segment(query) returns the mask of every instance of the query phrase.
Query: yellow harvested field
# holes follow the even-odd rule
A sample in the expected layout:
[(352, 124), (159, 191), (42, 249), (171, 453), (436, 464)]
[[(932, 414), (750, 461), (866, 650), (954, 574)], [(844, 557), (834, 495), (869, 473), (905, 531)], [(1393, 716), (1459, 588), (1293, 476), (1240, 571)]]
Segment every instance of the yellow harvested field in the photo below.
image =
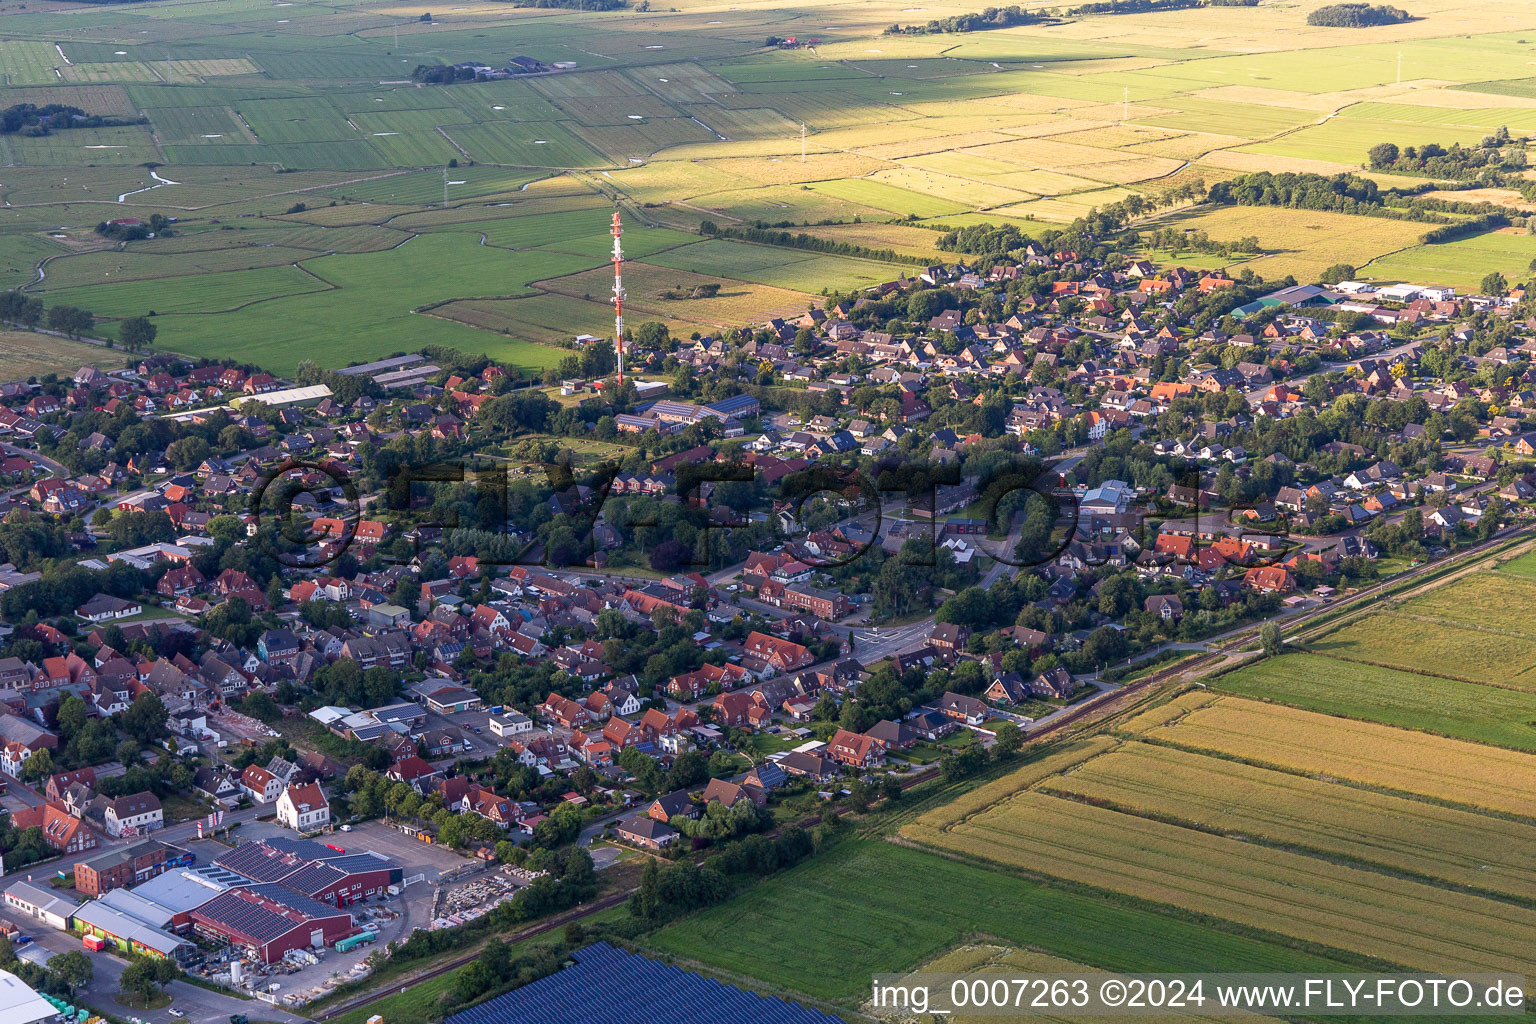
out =
[(71, 375), (83, 365), (94, 365), (103, 370), (112, 370), (126, 365), (128, 355), (122, 351), (27, 331), (0, 330), (0, 365), (7, 380), (25, 379), (50, 373)]
[(1422, 194), (1423, 198), (1474, 203), (1486, 202), (1506, 206), (1525, 213), (1536, 211), (1536, 203), (1527, 202), (1515, 189), (1499, 188), (1477, 188), (1457, 191), (1430, 191)]
[(1147, 817), (1363, 863), (1529, 900), (1536, 899), (1536, 826), (1497, 817), (1242, 764), (1172, 748), (1131, 741), (1064, 774), (1042, 781), (1036, 789)]
[(1251, 86), (1231, 85), (1214, 87), (1197, 91), (1189, 94), (1198, 98), (1237, 103), (1247, 103), (1324, 112), (1332, 112), (1349, 102), (1327, 94), (1318, 95), (1295, 91)]
[[(1002, 975), (1013, 977), (1052, 974), (1108, 974), (1101, 969), (1041, 952), (990, 945), (966, 945), (949, 951), (918, 967), (916, 973)], [(1124, 1024), (1113, 1017), (1087, 1014), (1058, 1015), (1032, 1011), (1028, 1020), (1061, 1024)], [(1234, 1021), (1240, 1018), (1168, 1013), (1158, 1015), (1159, 1024), (1200, 1024), (1213, 1021)], [(944, 1018), (951, 1024), (995, 1024), (997, 1017), (957, 1013)], [(1254, 1024), (1273, 1019), (1257, 1015), (1245, 1015), (1242, 1019)]]
[[(922, 136), (889, 142), (890, 132), (861, 128), (824, 134), (818, 137), (819, 142), (852, 148), (865, 157), (887, 161), (938, 153), (951, 153), (965, 148), (1010, 141), (1015, 136), (1001, 131), (991, 130), (940, 136)], [(870, 138), (877, 140), (872, 145)]]
[(1169, 723), (1143, 730), (1147, 739), (1320, 777), (1339, 778), (1369, 786), (1422, 795), (1449, 803), (1518, 815), (1532, 815), (1532, 793), (1536, 791), (1536, 759), (1527, 754), (1231, 697), (1220, 697)]
[(1033, 194), (1019, 190), (909, 167), (884, 170), (872, 176), (874, 180), (922, 194), (968, 205), (985, 207), (1002, 206), (1034, 198)]
[(953, 254), (936, 248), (940, 233), (929, 229), (895, 224), (866, 223), (817, 226), (806, 228), (808, 234), (876, 249), (892, 249), (898, 253), (935, 261), (952, 260)]
[(1203, 158), (1204, 162), (1218, 167), (1246, 173), (1264, 171), (1278, 172), (1313, 173), (1328, 175), (1359, 170), (1359, 166), (1329, 161), (1243, 152), (1232, 150), (1220, 150), (1211, 153)]
[[(687, 272), (630, 260), (625, 265), (626, 309), (661, 317), (723, 326), (745, 324), (770, 315), (798, 315), (810, 306), (813, 296), (792, 290)], [(612, 287), (613, 274), (610, 268), (605, 267), (567, 276), (532, 283), (538, 290), (579, 298), (600, 297)], [(703, 284), (720, 284), (719, 292), (715, 298), (688, 300), (666, 300), (659, 296), (668, 289), (689, 290)]]
[(853, 154), (809, 153), (803, 163), (797, 155), (768, 160), (734, 158), (706, 162), (706, 166), (737, 178), (761, 184), (785, 184), (839, 179), (869, 175), (888, 166), (885, 162)]
[(904, 836), (909, 828), (931, 831), (948, 831), (974, 815), (987, 811), (1036, 784), (1117, 747), (1120, 743), (1112, 737), (1099, 736), (1088, 739), (1072, 741), (998, 779), (969, 791), (956, 799), (929, 810), (903, 829)]
[(1314, 280), (1323, 269), (1340, 262), (1362, 267), (1381, 255), (1418, 244), (1425, 226), (1410, 222), (1347, 215), (1321, 211), (1285, 211), (1281, 217), (1273, 209), (1260, 207), (1227, 207), (1210, 210), (1202, 209), (1161, 218), (1159, 225), (1206, 231), (1214, 239), (1235, 240), (1252, 234), (1270, 254), (1242, 263), (1270, 280), (1292, 274), (1299, 280)]
[(1506, 970), (1523, 974), (1531, 968), (1530, 944), (1536, 941), (1536, 910), (1214, 835), (1028, 791), (924, 840), (934, 846), (1171, 905), (1422, 970)]

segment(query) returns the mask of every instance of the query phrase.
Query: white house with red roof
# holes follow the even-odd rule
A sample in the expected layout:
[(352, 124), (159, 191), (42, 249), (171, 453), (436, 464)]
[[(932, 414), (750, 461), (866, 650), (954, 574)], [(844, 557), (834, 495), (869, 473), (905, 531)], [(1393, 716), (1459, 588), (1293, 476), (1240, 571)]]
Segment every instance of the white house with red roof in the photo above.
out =
[(277, 799), (276, 818), (278, 823), (301, 833), (313, 833), (327, 826), (330, 821), (329, 803), (319, 783), (312, 782), (305, 785), (289, 785)]

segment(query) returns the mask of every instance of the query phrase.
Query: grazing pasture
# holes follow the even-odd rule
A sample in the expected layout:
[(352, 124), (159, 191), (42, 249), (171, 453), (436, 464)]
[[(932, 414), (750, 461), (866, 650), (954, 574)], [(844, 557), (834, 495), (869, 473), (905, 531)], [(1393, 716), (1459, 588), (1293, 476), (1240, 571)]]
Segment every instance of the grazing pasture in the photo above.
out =
[(1426, 671), (1475, 682), (1536, 691), (1536, 632), (1523, 612), (1536, 593), (1536, 582), (1508, 573), (1479, 571), (1386, 610), (1364, 616), (1308, 644), (1312, 650), (1335, 657), (1410, 670)]

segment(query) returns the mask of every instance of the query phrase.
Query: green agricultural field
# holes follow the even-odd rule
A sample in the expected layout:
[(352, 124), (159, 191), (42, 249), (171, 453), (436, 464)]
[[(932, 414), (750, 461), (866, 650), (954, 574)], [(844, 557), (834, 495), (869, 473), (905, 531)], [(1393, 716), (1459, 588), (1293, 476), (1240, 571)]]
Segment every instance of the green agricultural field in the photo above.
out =
[[(741, 897), (661, 931), (645, 944), (649, 949), (816, 998), (854, 1005), (866, 996), (872, 974), (911, 969), (970, 936), (981, 935), (1011, 945), (1045, 951), (1092, 966), (1120, 970), (1339, 970), (1323, 957), (1239, 932), (1215, 930), (1176, 916), (1136, 908), (880, 841), (847, 840), (832, 852), (756, 886)], [(815, 942), (806, 945), (807, 908), (813, 908)], [(890, 884), (893, 879), (910, 879), (913, 884)]]
[(320, 256), (306, 260), (303, 266), (185, 276), (161, 281), (67, 289), (50, 294), (55, 302), (89, 306), (100, 315), (124, 317), (155, 309), (160, 335), (156, 345), (190, 354), (217, 355), (220, 345), (238, 343), (250, 359), (289, 373), (304, 359), (318, 357), (338, 366), (433, 342), (485, 350), (525, 369), (557, 364), (562, 351), (479, 333), (458, 323), (413, 312), (448, 297), (503, 296), (529, 293), (528, 282), (592, 266), (589, 259), (536, 251), (514, 252), (482, 246), (473, 234), (420, 235), (404, 245), (382, 252)]
[(1220, 677), (1212, 685), (1220, 690), (1322, 712), (1536, 752), (1536, 693), (1487, 686), (1408, 671), (1354, 663), (1316, 655), (1296, 653), (1266, 659)]
[(823, 182), (812, 185), (813, 189), (833, 197), (886, 211), (897, 216), (937, 217), (966, 210), (963, 205), (935, 198), (882, 182), (860, 179), (840, 182)]
[(1536, 239), (1522, 231), (1508, 229), (1436, 245), (1419, 245), (1387, 255), (1366, 265), (1362, 271), (1379, 280), (1397, 279), (1419, 281), (1431, 280), (1471, 290), (1477, 289), (1483, 276), (1492, 272), (1504, 273), (1509, 280), (1516, 280), (1528, 273), (1531, 260), (1536, 257)]
[(788, 250), (725, 239), (712, 239), (657, 254), (647, 260), (658, 265), (698, 273), (711, 273), (728, 268), (732, 276), (777, 287), (808, 291), (818, 290), (831, 280), (855, 280), (863, 287), (890, 280), (911, 272), (911, 267), (799, 250)]
[(1524, 610), (1536, 592), (1536, 582), (1513, 573), (1477, 572), (1382, 612), (1366, 615), (1308, 644), (1310, 649), (1333, 657), (1536, 692), (1536, 657), (1532, 645), (1536, 635)]
[(1536, 551), (1531, 551), (1498, 565), (1498, 571), (1524, 579), (1536, 581)]

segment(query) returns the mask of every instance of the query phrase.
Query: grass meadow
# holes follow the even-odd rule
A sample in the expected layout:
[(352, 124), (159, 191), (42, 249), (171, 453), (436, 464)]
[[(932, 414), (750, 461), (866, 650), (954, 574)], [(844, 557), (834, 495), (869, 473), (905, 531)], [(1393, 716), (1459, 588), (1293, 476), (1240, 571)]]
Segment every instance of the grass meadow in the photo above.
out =
[(1536, 691), (1536, 630), (1529, 625), (1525, 610), (1536, 595), (1536, 581), (1503, 571), (1474, 573), (1420, 596), (1352, 621), (1308, 644), (1310, 650), (1337, 658), (1411, 671), (1419, 671), (1473, 682)]
[[(663, 930), (645, 942), (648, 950), (702, 963), (719, 970), (758, 979), (767, 985), (850, 1006), (866, 998), (872, 974), (911, 968), (974, 936), (1056, 954), (1072, 961), (1117, 970), (1337, 970), (1336, 961), (1237, 931), (1219, 931), (1178, 916), (1105, 900), (887, 842), (847, 839), (831, 852), (755, 886), (739, 898)], [(807, 912), (815, 919), (807, 932)]]

